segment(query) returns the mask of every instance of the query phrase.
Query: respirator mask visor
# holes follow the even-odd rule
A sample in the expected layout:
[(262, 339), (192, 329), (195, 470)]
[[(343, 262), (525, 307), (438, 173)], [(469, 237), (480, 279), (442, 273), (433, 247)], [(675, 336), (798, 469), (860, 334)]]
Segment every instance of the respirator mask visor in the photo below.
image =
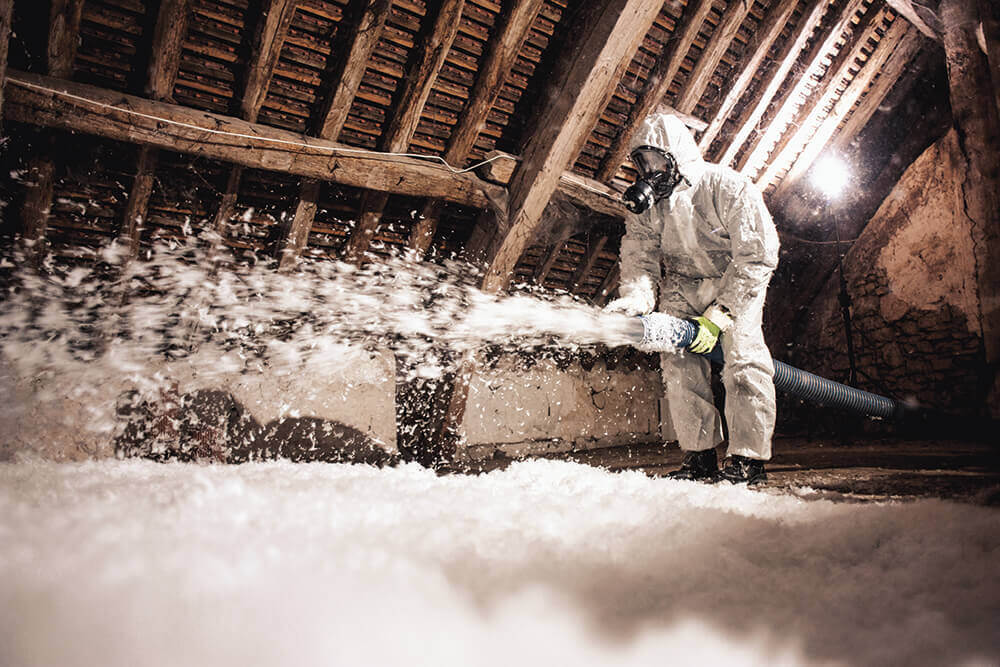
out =
[(678, 184), (684, 179), (678, 170), (676, 160), (673, 155), (656, 146), (642, 145), (631, 151), (630, 158), (638, 173), (635, 183), (627, 189), (623, 195), (623, 203), (628, 210), (636, 214), (646, 211), (657, 201), (670, 196)]

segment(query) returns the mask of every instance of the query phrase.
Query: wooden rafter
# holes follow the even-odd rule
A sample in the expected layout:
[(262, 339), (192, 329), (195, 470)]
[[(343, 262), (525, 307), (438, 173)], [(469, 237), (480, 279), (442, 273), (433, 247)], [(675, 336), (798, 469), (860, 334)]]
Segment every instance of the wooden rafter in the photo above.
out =
[[(369, 60), (383, 32), (391, 7), (391, 0), (353, 0), (334, 41), (332, 50), (339, 54), (330, 61), (323, 79), (334, 82), (313, 125), (318, 136), (325, 139), (336, 139), (343, 128), (364, 75)], [(280, 268), (290, 268), (307, 245), (309, 232), (315, 219), (321, 187), (317, 180), (307, 178), (302, 180), (295, 214), (284, 232), (284, 237), (279, 246)]]
[[(772, 103), (774, 113), (766, 114), (763, 120), (765, 131), (759, 132), (748, 142), (748, 147), (739, 159), (736, 166), (738, 170), (752, 170), (757, 165), (763, 162), (773, 143), (785, 133), (785, 122), (793, 113), (812, 83), (812, 77), (823, 65), (823, 61), (836, 46), (842, 35), (851, 28), (855, 14), (864, 7), (864, 0), (848, 0), (847, 4), (835, 15), (830, 15), (801, 62), (795, 55), (791, 57), (802, 63), (792, 70), (784, 84), (784, 92), (775, 97)], [(876, 4), (881, 4), (882, 0), (876, 0), (865, 15), (872, 16), (877, 10)]]
[[(6, 73), (8, 57), (9, 41), (11, 27), (13, 4), (13, 0), (0, 0), (0, 123), (2, 123), (3, 97), (3, 78)], [(0, 132), (2, 132), (2, 126), (0, 126)]]
[[(908, 23), (897, 18), (888, 30), (869, 59), (836, 101), (828, 114), (818, 125), (800, 127), (795, 138), (788, 146), (787, 151), (796, 151), (797, 157), (772, 198), (778, 201), (804, 175), (833, 137), (838, 127), (877, 76), (886, 83), (881, 88), (882, 99), (891, 87), (888, 80), (893, 71), (883, 69), (893, 55), (899, 52), (900, 58), (896, 61), (911, 62), (921, 42), (916, 29), (911, 30)], [(848, 140), (848, 134), (858, 132), (877, 107), (873, 102), (855, 112), (857, 119), (850, 131), (839, 134), (838, 141)], [(835, 88), (846, 75), (850, 63), (846, 63), (835, 76), (830, 88)], [(879, 99), (880, 91), (869, 91), (868, 95)], [(779, 156), (771, 165), (777, 165), (785, 157)], [(768, 181), (763, 180), (759, 183), (763, 187)]]
[[(877, 32), (891, 16), (891, 10), (877, 11), (874, 5), (867, 11), (809, 96), (800, 106), (784, 132), (771, 150), (767, 163), (755, 179), (761, 190), (773, 183), (781, 169), (786, 167), (801, 152), (809, 138), (822, 122), (827, 109), (839, 98), (838, 91), (844, 78), (852, 80), (844, 94), (851, 90), (852, 105), (860, 96), (869, 82), (878, 74), (880, 65), (895, 48), (907, 26), (895, 23), (886, 32), (885, 36), (879, 41)], [(856, 68), (856, 62), (864, 60), (864, 52), (868, 47), (869, 38), (876, 38), (878, 46), (859, 71), (857, 76), (851, 78), (852, 70)], [(830, 112), (834, 117), (834, 130), (842, 117), (851, 111), (851, 105)]]
[(966, 0), (941, 0), (940, 14), (944, 28), (943, 42), (948, 73), (953, 122), (959, 137), (958, 146), (966, 165), (961, 183), (962, 210), (970, 223), (975, 261), (975, 273), (981, 317), (980, 321), (987, 364), (990, 409), (994, 415), (1000, 414), (1000, 388), (997, 375), (1000, 359), (1000, 298), (997, 294), (997, 286), (1000, 282), (1000, 181), (1000, 121), (993, 104), (995, 98), (989, 63), (979, 47), (975, 33), (978, 15), (977, 4)]
[[(457, 166), (463, 165), (476, 141), (490, 111), (505, 83), (519, 52), (542, 5), (544, 0), (517, 0), (513, 7), (507, 6), (499, 14), (496, 36), (488, 42), (483, 62), (467, 103), (460, 114), (457, 123), (450, 136), (444, 159), (450, 164)], [(422, 254), (427, 251), (433, 239), (441, 213), (441, 202), (431, 200), (426, 203), (411, 233), (409, 246)]]
[[(170, 98), (177, 77), (189, 10), (189, 0), (164, 0), (160, 6), (153, 34), (153, 43), (145, 88), (146, 94), (154, 100), (161, 101)], [(136, 164), (136, 172), (128, 195), (121, 228), (123, 237), (127, 242), (130, 258), (138, 255), (142, 231), (142, 225), (147, 215), (149, 199), (152, 193), (155, 171), (158, 160), (158, 150), (150, 146), (144, 145), (139, 148)]]
[(145, 89), (146, 95), (155, 100), (170, 100), (179, 69), (184, 36), (186, 30), (191, 0), (163, 0), (159, 6), (158, 16), (153, 34), (152, 49)]
[(782, 47), (776, 57), (777, 64), (769, 68), (759, 82), (756, 95), (735, 118), (735, 129), (732, 135), (724, 137), (720, 143), (720, 148), (717, 154), (721, 156), (719, 162), (727, 166), (731, 164), (735, 156), (750, 134), (760, 123), (763, 116), (777, 94), (782, 84), (795, 64), (799, 54), (805, 47), (814, 31), (820, 23), (827, 8), (827, 0), (808, 0), (801, 17), (795, 28)]
[(789, 18), (800, 0), (781, 0), (769, 8), (744, 50), (738, 73), (727, 86), (726, 93), (698, 141), (703, 153), (707, 151), (736, 105), (750, 85), (756, 72), (766, 57), (771, 47), (780, 35)]
[(712, 6), (712, 0), (692, 0), (685, 9), (681, 20), (674, 32), (680, 37), (671, 38), (657, 62), (647, 81), (644, 89), (629, 114), (628, 118), (608, 152), (596, 175), (596, 179), (604, 183), (610, 182), (618, 171), (628, 152), (629, 141), (644, 119), (661, 104), (686, 55), (697, 36)]
[(296, 10), (297, 0), (267, 0), (266, 6), (258, 19), (251, 48), (251, 58), (248, 62), (240, 104), (240, 117), (251, 122), (256, 122), (261, 107), (265, 99), (272, 77)]
[(926, 36), (937, 41), (941, 40), (942, 25), (935, 11), (928, 3), (917, 0), (887, 0), (888, 4)]
[(344, 37), (338, 32), (336, 40), (336, 57), (332, 58), (322, 79), (334, 82), (314, 123), (315, 134), (322, 138), (336, 140), (347, 119), (370, 58), (382, 35), (391, 6), (391, 0), (352, 0), (350, 14), (358, 14), (350, 22)]
[(551, 270), (559, 256), (565, 247), (569, 237), (569, 231), (567, 227), (567, 230), (556, 238), (546, 254), (544, 260), (536, 265), (533, 277), (534, 283), (542, 287)]
[(483, 282), (485, 291), (499, 291), (507, 286), (518, 259), (541, 221), (541, 214), (559, 183), (561, 176), (578, 154), (605, 107), (613, 89), (612, 82), (618, 81), (659, 11), (661, 4), (655, 0), (612, 0), (601, 6), (588, 6), (581, 10), (578, 41), (565, 52), (557, 64), (550, 94), (545, 98), (551, 101), (541, 112), (533, 135), (525, 149), (511, 182), (508, 210), (510, 229), (491, 263)]
[[(380, 140), (379, 146), (381, 150), (392, 153), (406, 152), (415, 133), (430, 93), (458, 31), (465, 0), (444, 0), (427, 35), (419, 41), (419, 46), (404, 79), (395, 109)], [(359, 218), (346, 244), (344, 257), (347, 261), (358, 262), (368, 250), (389, 199), (383, 194), (366, 195)]]
[(752, 5), (750, 2), (735, 1), (729, 3), (711, 37), (687, 79), (682, 89), (673, 102), (673, 106), (683, 113), (693, 113), (719, 63), (737, 34)]
[(572, 277), (569, 284), (569, 291), (574, 294), (584, 282), (590, 274), (599, 256), (607, 242), (609, 237), (605, 234), (598, 234), (592, 232), (588, 241), (587, 249)]
[(334, 142), (226, 116), (132, 96), (79, 83), (8, 70), (6, 115), (16, 121), (96, 135), (116, 140), (153, 146), (251, 167), (335, 182), (349, 186), (423, 197), (437, 197), (472, 207), (484, 208), (504, 195), (504, 188), (481, 180), (470, 174), (457, 174), (426, 160), (399, 158), (389, 161), (377, 153), (358, 153), (356, 149)]
[[(53, 143), (50, 139), (47, 143), (47, 151), (33, 158), (29, 164), (25, 197), (21, 212), (23, 238), (33, 243), (43, 238), (46, 234), (54, 194), (55, 176), (55, 164), (50, 156), (54, 151)], [(63, 79), (71, 77), (79, 38), (80, 23), (82, 16), (83, 0), (53, 0), (50, 9), (49, 37), (46, 52), (46, 69), (52, 77)], [(3, 85), (5, 96), (10, 97), (10, 92), (5, 81)], [(40, 251), (40, 246), (32, 245), (33, 251)], [(10, 109), (8, 103), (5, 113)]]
[(603, 306), (609, 301), (612, 294), (617, 287), (620, 277), (620, 263), (616, 262), (609, 270), (596, 292), (593, 298), (594, 302), (599, 306)]

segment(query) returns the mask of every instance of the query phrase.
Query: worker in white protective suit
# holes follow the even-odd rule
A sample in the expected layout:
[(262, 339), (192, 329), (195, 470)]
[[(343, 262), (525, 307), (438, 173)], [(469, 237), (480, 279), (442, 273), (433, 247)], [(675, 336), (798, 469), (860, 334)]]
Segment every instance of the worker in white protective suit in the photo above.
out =
[(775, 415), (775, 396), (772, 359), (763, 339), (762, 313), (767, 287), (777, 263), (779, 243), (776, 230), (759, 191), (750, 180), (730, 168), (705, 162), (690, 132), (676, 116), (657, 112), (646, 119), (631, 142), (631, 158), (639, 173), (637, 183), (626, 193), (625, 204), (635, 213), (626, 217), (626, 233), (621, 245), (621, 270), (620, 297), (607, 305), (607, 310), (639, 316), (655, 310), (697, 321), (698, 333), (689, 350), (707, 353), (720, 339), (725, 359), (721, 377), (726, 391), (725, 412), (729, 434), (727, 463), (720, 473), (715, 447), (723, 441), (721, 418), (714, 404), (710, 381), (710, 363), (705, 357), (685, 351), (660, 355), (669, 414), (681, 448), (687, 452), (683, 462), (672, 478), (757, 483), (766, 479), (763, 462), (770, 458)]

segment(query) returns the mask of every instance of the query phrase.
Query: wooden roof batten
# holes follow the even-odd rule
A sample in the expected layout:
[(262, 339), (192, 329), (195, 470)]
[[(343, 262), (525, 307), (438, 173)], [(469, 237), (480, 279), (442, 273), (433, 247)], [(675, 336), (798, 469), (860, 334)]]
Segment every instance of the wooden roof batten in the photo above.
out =
[[(849, 124), (841, 131), (833, 145), (834, 150), (842, 150), (853, 137), (864, 127), (907, 64), (912, 63), (921, 45), (921, 39), (916, 29), (909, 29), (909, 24), (898, 17), (880, 41), (875, 51), (834, 104), (831, 110), (810, 135), (797, 137), (793, 145), (799, 145), (801, 151), (775, 191), (771, 201), (781, 202), (794, 185), (802, 178), (833, 138), (839, 126), (850, 115)], [(847, 74), (846, 69), (850, 64), (846, 64), (830, 82), (831, 88)], [(883, 84), (874, 89), (869, 89), (877, 75)], [(850, 113), (863, 94), (865, 98), (862, 106)], [(804, 135), (805, 125), (798, 132)]]
[[(339, 26), (331, 48), (340, 53), (329, 63), (325, 78), (332, 82), (312, 126), (315, 134), (324, 139), (337, 139), (346, 122), (369, 61), (383, 33), (391, 8), (391, 0), (353, 0), (344, 21), (348, 24)], [(304, 178), (301, 182), (293, 216), (284, 230), (278, 249), (279, 269), (292, 267), (308, 243), (308, 237), (316, 215), (322, 184), (319, 179)]]
[(693, 0), (685, 8), (681, 21), (674, 32), (680, 34), (679, 38), (670, 40), (653, 69), (641, 94), (630, 112), (627, 120), (605, 157), (596, 175), (596, 179), (603, 183), (608, 183), (612, 180), (627, 156), (629, 142), (644, 119), (662, 103), (671, 85), (712, 6), (712, 0)]
[[(775, 112), (763, 116), (765, 131), (759, 131), (748, 143), (744, 152), (735, 165), (737, 169), (752, 177), (771, 151), (772, 145), (784, 135), (789, 119), (812, 85), (812, 77), (823, 65), (823, 61), (836, 46), (842, 35), (849, 30), (856, 13), (864, 8), (864, 0), (847, 0), (846, 5), (838, 1), (834, 6), (836, 13), (828, 14), (819, 32), (808, 51), (800, 58), (797, 54), (788, 56), (801, 64), (788, 75), (784, 92), (776, 96), (771, 105)], [(734, 143), (727, 152), (727, 156), (734, 155), (737, 148)], [(868, 11), (876, 11), (874, 5), (883, 1), (877, 0)]]
[[(836, 119), (848, 113), (877, 71), (882, 55), (889, 56), (902, 36), (900, 28), (888, 29), (885, 37), (879, 39), (878, 29), (893, 16), (892, 10), (878, 8), (875, 2), (854, 28), (849, 38), (827, 68), (823, 75), (771, 151), (766, 164), (755, 179), (759, 187), (764, 190), (775, 181), (780, 169), (789, 164), (805, 147), (806, 143), (820, 124), (832, 113)], [(850, 105), (840, 111), (828, 109), (842, 98), (844, 93), (853, 98)], [(844, 78), (861, 84), (861, 91), (850, 84), (843, 94), (837, 92)], [(869, 39), (875, 39), (877, 45), (874, 53), (866, 61), (865, 52), (868, 48)], [(856, 77), (851, 75), (858, 61), (863, 62)], [(907, 25), (900, 22), (904, 31)]]
[[(459, 116), (458, 121), (450, 136), (444, 156), (445, 161), (455, 166), (464, 165), (495, 101), (503, 88), (534, 21), (545, 0), (517, 0), (513, 6), (507, 5), (501, 10), (495, 37), (488, 43), (483, 65), (477, 77), (468, 101)], [(431, 200), (426, 202), (411, 232), (409, 246), (422, 255), (430, 248), (441, 213), (441, 201)]]
[[(458, 31), (465, 0), (444, 0), (427, 35), (419, 41), (420, 45), (403, 82), (403, 88), (385, 133), (380, 140), (378, 149), (391, 153), (406, 152), (415, 133), (433, 85), (439, 74)], [(389, 199), (389, 194), (385, 192), (366, 192), (359, 218), (348, 240), (343, 259), (350, 262), (360, 262), (370, 245)]]
[[(36, 156), (29, 162), (25, 196), (21, 211), (23, 236), (31, 245), (33, 251), (40, 249), (33, 244), (45, 237), (54, 196), (55, 178), (55, 163), (52, 158), (54, 151), (53, 141), (49, 140), (43, 153)], [(51, 78), (66, 79), (72, 75), (72, 66), (78, 45), (83, 6), (83, 0), (53, 0), (50, 9), (49, 32), (46, 51), (46, 69)], [(5, 82), (5, 95), (9, 96)]]

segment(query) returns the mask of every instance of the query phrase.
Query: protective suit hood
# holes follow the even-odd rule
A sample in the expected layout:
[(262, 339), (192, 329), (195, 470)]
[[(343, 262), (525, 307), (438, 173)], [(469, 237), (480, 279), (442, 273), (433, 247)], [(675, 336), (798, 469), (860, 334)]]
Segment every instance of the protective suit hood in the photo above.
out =
[(662, 149), (672, 154), (677, 161), (678, 169), (687, 182), (679, 185), (675, 191), (681, 191), (690, 186), (695, 186), (701, 179), (706, 169), (706, 165), (692, 134), (678, 117), (665, 113), (655, 113), (646, 118), (631, 139), (629, 147), (630, 152), (641, 145), (651, 145)]

